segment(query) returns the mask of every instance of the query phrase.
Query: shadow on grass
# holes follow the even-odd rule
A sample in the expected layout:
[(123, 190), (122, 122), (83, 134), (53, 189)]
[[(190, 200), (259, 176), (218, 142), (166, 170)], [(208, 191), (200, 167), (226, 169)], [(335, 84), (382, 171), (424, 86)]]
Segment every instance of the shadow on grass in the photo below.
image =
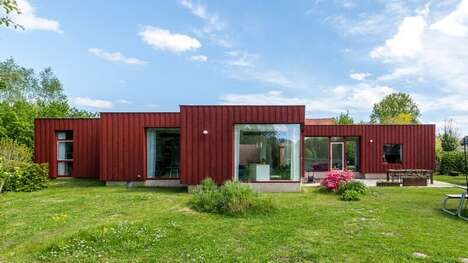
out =
[(168, 193), (187, 193), (187, 188), (185, 187), (144, 187), (146, 186), (131, 187), (121, 186), (123, 192), (149, 192)]
[(90, 178), (84, 178), (80, 179), (76, 178), (69, 178), (65, 179), (55, 179), (51, 180), (49, 184), (49, 188), (77, 188), (96, 187), (100, 187), (105, 186), (105, 182), (100, 181), (96, 179)]

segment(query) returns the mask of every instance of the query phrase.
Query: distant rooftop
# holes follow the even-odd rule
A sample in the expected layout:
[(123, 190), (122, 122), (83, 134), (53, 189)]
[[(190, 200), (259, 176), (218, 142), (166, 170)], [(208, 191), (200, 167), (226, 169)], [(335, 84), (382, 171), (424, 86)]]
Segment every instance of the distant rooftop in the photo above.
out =
[(305, 121), (305, 125), (335, 125), (336, 123), (334, 119), (332, 118), (316, 118), (312, 119), (306, 119)]

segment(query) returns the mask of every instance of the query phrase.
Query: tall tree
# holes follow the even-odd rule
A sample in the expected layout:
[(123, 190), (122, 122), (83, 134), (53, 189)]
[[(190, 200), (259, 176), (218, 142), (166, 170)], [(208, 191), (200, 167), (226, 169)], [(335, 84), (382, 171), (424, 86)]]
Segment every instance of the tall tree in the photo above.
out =
[(386, 96), (378, 103), (374, 104), (372, 114), (371, 112), (370, 119), (371, 123), (392, 124), (397, 124), (418, 123), (421, 114), (419, 109), (416, 103), (412, 99), (410, 95), (405, 93), (393, 93)]
[(34, 118), (59, 117), (94, 117), (96, 114), (77, 109), (69, 105), (67, 98), (64, 93), (62, 85), (49, 67), (37, 74), (31, 69), (19, 66), (12, 58), (0, 63), (0, 138), (7, 137), (27, 146), (32, 147), (33, 143)]
[(8, 27), (12, 27), (16, 29), (23, 29), (23, 27), (12, 20), (10, 16), (12, 14), (19, 14), (21, 13), (15, 0), (0, 0), (0, 10), (4, 10), (1, 13), (5, 14), (1, 16), (0, 17), (0, 27), (3, 26)]
[(345, 125), (354, 124), (354, 120), (353, 119), (350, 115), (349, 110), (347, 110), (346, 113), (340, 113), (340, 115), (334, 118), (336, 124)]
[(459, 145), (458, 132), (456, 128), (454, 127), (453, 122), (451, 119), (445, 120), (444, 127), (442, 134), (439, 135), (440, 140), (443, 151), (453, 151), (457, 149)]

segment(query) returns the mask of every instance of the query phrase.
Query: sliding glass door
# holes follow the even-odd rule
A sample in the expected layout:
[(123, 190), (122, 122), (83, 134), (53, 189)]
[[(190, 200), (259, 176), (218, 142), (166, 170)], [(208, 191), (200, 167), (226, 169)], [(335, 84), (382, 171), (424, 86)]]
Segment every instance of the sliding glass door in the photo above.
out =
[(342, 142), (332, 142), (331, 145), (331, 151), (330, 155), (331, 155), (330, 163), (330, 167), (333, 169), (343, 170), (344, 164), (343, 165), (344, 159), (344, 143)]
[(180, 134), (179, 129), (173, 128), (150, 128), (146, 130), (147, 136), (147, 177), (155, 179), (172, 179), (179, 178), (180, 145)]

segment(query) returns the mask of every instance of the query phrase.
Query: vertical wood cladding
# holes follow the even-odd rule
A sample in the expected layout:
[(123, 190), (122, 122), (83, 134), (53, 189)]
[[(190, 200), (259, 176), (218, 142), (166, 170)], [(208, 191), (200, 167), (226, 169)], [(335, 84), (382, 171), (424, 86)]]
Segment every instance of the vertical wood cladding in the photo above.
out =
[[(234, 177), (234, 124), (238, 124), (242, 123), (249, 124), (299, 124), (303, 125), (305, 117), (305, 106), (181, 106), (181, 183), (190, 185), (199, 184), (206, 177), (212, 177), (217, 183), (221, 183)], [(208, 134), (204, 135), (202, 130), (207, 130)]]
[(82, 177), (99, 178), (99, 119), (36, 119), (34, 132), (35, 140), (35, 162), (40, 163), (49, 163), (49, 176), (53, 178), (57, 177), (57, 148), (56, 131), (73, 131), (73, 166), (72, 177)]
[(157, 113), (101, 113), (101, 132), (100, 136), (101, 140), (100, 149), (101, 156), (100, 161), (100, 179), (104, 181), (125, 181), (146, 180), (146, 139), (145, 128), (180, 128), (179, 113), (173, 112), (159, 112)]
[[(163, 113), (102, 113), (100, 119), (39, 119), (35, 121), (35, 161), (39, 163), (50, 163), (50, 177), (57, 177), (56, 161), (57, 157), (57, 147), (55, 133), (58, 131), (73, 130), (74, 156), (72, 177), (94, 177), (106, 181), (133, 181), (146, 179), (146, 128), (180, 128), (180, 183), (191, 185), (198, 184), (206, 177), (211, 177), (219, 184), (234, 177), (234, 124), (301, 124), (301, 170), (303, 170), (303, 137), (323, 136), (328, 137), (346, 137), (355, 136), (360, 137), (360, 167), (362, 173), (382, 173), (391, 168), (410, 168), (435, 169), (435, 125), (304, 125), (305, 117), (305, 106), (181, 106), (181, 112)], [(387, 164), (383, 162), (383, 147), (386, 143), (403, 144), (403, 162), (399, 164)], [(207, 130), (208, 134), (204, 135), (202, 130)]]
[[(433, 170), (435, 167), (435, 125), (318, 125), (316, 126), (305, 126), (304, 131), (304, 137), (310, 137), (319, 136), (330, 137), (355, 136), (360, 137), (360, 170), (364, 173), (384, 173), (388, 169), (429, 169)], [(388, 164), (383, 162), (383, 144), (403, 144), (403, 159), (402, 163), (396, 164)]]

